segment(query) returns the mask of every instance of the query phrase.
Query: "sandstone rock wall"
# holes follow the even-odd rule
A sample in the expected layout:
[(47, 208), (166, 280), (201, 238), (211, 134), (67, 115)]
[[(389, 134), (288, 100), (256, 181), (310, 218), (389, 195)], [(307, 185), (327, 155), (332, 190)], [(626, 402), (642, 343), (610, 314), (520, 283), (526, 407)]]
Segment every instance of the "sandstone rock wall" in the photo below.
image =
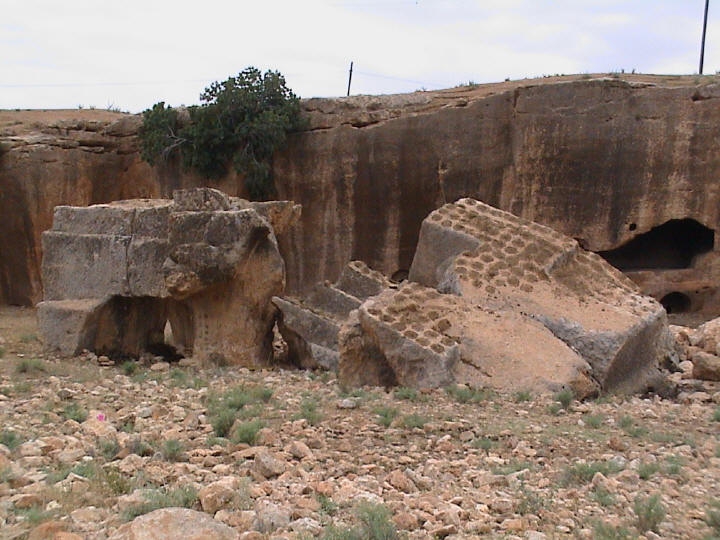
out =
[[(691, 218), (716, 231), (720, 222), (720, 154), (714, 149), (720, 134), (720, 85), (697, 86), (687, 79), (684, 85), (668, 85), (661, 80), (641, 82), (606, 79), (521, 86), (490, 92), (486, 89), (448, 92), (424, 105), (414, 104), (403, 114), (371, 114), (384, 106), (382, 99), (356, 104), (354, 111), (314, 111), (316, 129), (292, 139), (290, 148), (275, 160), (281, 196), (302, 203), (305, 212), (297, 241), (299, 253), (320, 254), (311, 262), (300, 255), (290, 263), (290, 288), (302, 288), (316, 278), (336, 278), (347, 259), (359, 259), (388, 274), (409, 268), (423, 217), (441, 205), (466, 195), (551, 227), (578, 240), (587, 250), (602, 251), (614, 248), (672, 219)], [(692, 279), (717, 283), (718, 278), (699, 271), (671, 287), (693, 286)], [(717, 300), (705, 306), (710, 312), (719, 310)]]
[[(409, 269), (423, 218), (440, 205), (467, 196), (549, 226), (577, 240), (592, 251), (610, 250), (670, 220), (690, 218), (715, 231), (720, 224), (720, 154), (714, 149), (720, 137), (720, 88), (715, 77), (661, 77), (624, 75), (620, 78), (569, 77), (558, 80), (543, 79), (405, 95), (304, 101), (310, 121), (309, 131), (291, 136), (288, 148), (276, 156), (274, 166), (279, 198), (293, 200), (303, 206), (302, 225), (288, 237), (278, 239), (288, 270), (288, 291), (298, 293), (308, 291), (318, 280), (336, 280), (347, 261), (358, 259), (389, 275)], [(40, 300), (40, 232), (50, 227), (53, 207), (61, 204), (84, 205), (126, 198), (170, 196), (171, 190), (205, 183), (170, 167), (153, 171), (139, 160), (134, 137), (140, 118), (114, 115), (94, 121), (43, 120), (42, 113), (32, 122), (14, 126), (11, 113), (0, 113), (3, 146), (9, 149), (0, 158), (0, 226), (7, 241), (0, 244), (0, 302), (27, 304)], [(705, 256), (702, 268), (691, 269), (671, 283), (658, 268), (642, 278), (658, 298), (674, 290), (685, 294), (705, 286), (703, 311), (718, 316), (718, 247)], [(233, 195), (242, 195), (237, 177), (230, 177), (213, 186)]]

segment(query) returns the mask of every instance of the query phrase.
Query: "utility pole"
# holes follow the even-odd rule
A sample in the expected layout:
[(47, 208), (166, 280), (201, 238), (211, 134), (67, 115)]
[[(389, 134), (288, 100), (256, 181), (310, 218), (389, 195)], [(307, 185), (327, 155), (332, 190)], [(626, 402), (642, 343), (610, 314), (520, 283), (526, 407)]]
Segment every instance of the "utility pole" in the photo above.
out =
[(347, 95), (349, 98), (350, 92), (352, 78), (353, 68), (353, 63), (351, 60), (349, 71), (349, 77), (347, 91)]
[(708, 14), (709, 0), (705, 0), (704, 18), (703, 25), (701, 44), (701, 49), (699, 67), (699, 74), (702, 75), (703, 73), (705, 46), (706, 34)]

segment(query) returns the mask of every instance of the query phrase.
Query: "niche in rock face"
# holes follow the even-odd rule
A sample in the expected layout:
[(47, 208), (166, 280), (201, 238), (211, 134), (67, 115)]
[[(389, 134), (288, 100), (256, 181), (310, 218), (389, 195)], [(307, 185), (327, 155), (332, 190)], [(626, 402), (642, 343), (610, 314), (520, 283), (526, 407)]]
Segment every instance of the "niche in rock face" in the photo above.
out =
[(693, 219), (686, 218), (669, 220), (663, 224), (637, 236), (616, 249), (598, 252), (601, 257), (621, 271), (646, 270), (662, 270), (690, 268), (696, 256), (714, 250), (714, 231)]
[(187, 334), (186, 328), (191, 322), (191, 316), (182, 309), (182, 305), (165, 299), (152, 297), (135, 297), (113, 296), (93, 313), (86, 323), (81, 341), (84, 348), (115, 358), (137, 357), (144, 351), (170, 359), (176, 359), (182, 357), (166, 339), (167, 327), (171, 327), (173, 336), (179, 335), (183, 339)]

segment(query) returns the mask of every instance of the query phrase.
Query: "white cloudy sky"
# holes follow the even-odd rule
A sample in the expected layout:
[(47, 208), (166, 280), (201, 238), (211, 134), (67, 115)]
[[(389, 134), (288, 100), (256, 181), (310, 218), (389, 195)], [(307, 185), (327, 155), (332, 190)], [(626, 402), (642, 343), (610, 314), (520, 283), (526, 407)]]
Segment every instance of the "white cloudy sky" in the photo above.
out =
[[(345, 95), (350, 60), (355, 64), (352, 93), (379, 94), (451, 87), (463, 82), (490, 82), (559, 73), (595, 73), (635, 69), (641, 73), (697, 74), (703, 13), (705, 0), (205, 0), (2, 0), (0, 27), (0, 108), (118, 108), (136, 113), (161, 100), (173, 105), (197, 103), (200, 92), (212, 81), (223, 80), (249, 66), (282, 71), (292, 89), (302, 97)], [(720, 2), (712, 0), (710, 6), (704, 73), (712, 75), (720, 68)]]

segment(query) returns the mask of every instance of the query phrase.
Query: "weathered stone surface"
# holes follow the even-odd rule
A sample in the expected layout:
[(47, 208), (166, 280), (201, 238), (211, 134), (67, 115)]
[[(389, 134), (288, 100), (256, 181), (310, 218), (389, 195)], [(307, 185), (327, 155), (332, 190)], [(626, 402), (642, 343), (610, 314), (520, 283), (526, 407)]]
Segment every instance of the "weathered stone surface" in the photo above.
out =
[(640, 295), (633, 283), (598, 257), (581, 249), (577, 242), (549, 229), (470, 199), (461, 199), (430, 214), (423, 224), (416, 254), (409, 272), (410, 283), (367, 300), (340, 334), (340, 380), (347, 384), (395, 384), (418, 387), (438, 387), (454, 382), (510, 389), (527, 388), (553, 390), (569, 385), (581, 397), (599, 390), (631, 392), (659, 384), (658, 360), (668, 352), (672, 339), (668, 333), (664, 309), (654, 300)]
[(182, 354), (192, 354), (199, 360), (255, 366), (266, 364), (272, 359), (272, 329), (276, 312), (269, 298), (282, 292), (284, 287), (284, 266), (270, 220), (277, 219), (286, 230), (299, 214), (296, 205), (280, 201), (262, 205), (268, 219), (255, 212), (253, 203), (230, 197), (215, 189), (176, 190), (173, 201), (126, 201), (85, 208), (58, 208), (54, 229), (44, 234), (45, 252), (43, 271), (47, 279), (46, 300), (39, 305), (40, 329), (48, 349), (64, 355), (76, 354), (85, 349), (108, 355), (138, 355), (147, 348), (164, 344), (166, 323), (172, 326), (174, 343)]
[(338, 366), (338, 334), (342, 325), (347, 319), (351, 311), (359, 307), (362, 300), (379, 293), (391, 283), (378, 272), (372, 270), (360, 261), (352, 261), (347, 266), (338, 282), (333, 285), (326, 283), (317, 284), (305, 299), (273, 297), (273, 303), (279, 308), (278, 328), (288, 346), (288, 362), (306, 368), (321, 368), (335, 371)]
[(205, 513), (183, 508), (163, 508), (138, 517), (130, 523), (122, 526), (110, 536), (110, 540), (175, 540), (181, 538), (189, 540), (235, 540), (239, 538), (239, 533), (232, 528), (214, 519)]
[(697, 351), (692, 355), (691, 359), (693, 367), (692, 370), (692, 376), (696, 379), (700, 379), (712, 381), (720, 381), (720, 357), (703, 351)]

